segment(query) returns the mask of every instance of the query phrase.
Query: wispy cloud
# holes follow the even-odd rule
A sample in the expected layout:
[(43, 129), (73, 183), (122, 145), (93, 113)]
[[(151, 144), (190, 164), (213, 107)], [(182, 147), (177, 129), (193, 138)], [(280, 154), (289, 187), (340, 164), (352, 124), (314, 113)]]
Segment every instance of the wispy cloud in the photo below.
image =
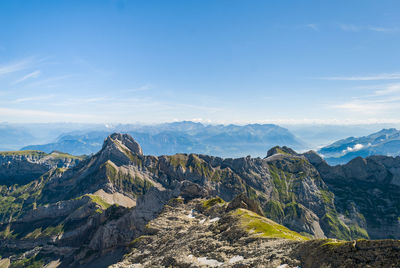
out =
[(389, 95), (393, 94), (400, 93), (400, 84), (388, 84), (390, 85), (386, 85), (379, 87), (374, 92), (372, 96), (382, 96)]
[(54, 95), (45, 95), (41, 96), (35, 96), (31, 97), (19, 98), (13, 101), (14, 103), (18, 103), (29, 102), (45, 100), (49, 99), (54, 98)]
[(154, 86), (150, 84), (146, 84), (137, 88), (134, 88), (123, 90), (123, 92), (134, 92), (147, 91), (154, 88)]
[(105, 96), (101, 97), (97, 97), (85, 98), (78, 97), (74, 98), (64, 98), (60, 101), (55, 102), (51, 103), (51, 105), (56, 106), (73, 106), (80, 105), (95, 104), (101, 102), (113, 102), (114, 100), (114, 98)]
[(320, 28), (317, 24), (312, 23), (308, 24), (307, 24), (304, 26), (315, 31), (319, 31), (320, 29)]
[(371, 75), (363, 76), (341, 76), (323, 77), (319, 79), (328, 80), (333, 80), (352, 81), (364, 81), (383, 80), (400, 80), (400, 73), (384, 73), (380, 74)]
[(17, 72), (29, 68), (32, 62), (32, 58), (29, 58), (22, 60), (6, 64), (0, 65), (0, 76), (3, 75)]
[(99, 116), (90, 114), (78, 113), (62, 113), (39, 110), (23, 109), (4, 108), (0, 107), (0, 120), (7, 120), (13, 119), (13, 121), (27, 122), (31, 121), (32, 122), (40, 122), (42, 118), (46, 118), (47, 122), (61, 122), (65, 121), (72, 122), (100, 122), (105, 119), (109, 119), (103, 116)]
[(391, 27), (373, 26), (360, 26), (352, 24), (339, 24), (339, 28), (344, 31), (353, 32), (369, 31), (385, 33), (389, 33), (398, 32), (400, 29), (398, 28)]
[(44, 79), (40, 79), (31, 82), (26, 85), (28, 87), (39, 87), (45, 88), (43, 87), (50, 88), (56, 86), (56, 82), (70, 78), (74, 75), (70, 74), (65, 74), (67, 75), (63, 75), (50, 77)]
[(399, 30), (399, 28), (395, 28), (379, 27), (375, 27), (371, 26), (373, 27), (367, 27), (367, 29), (373, 31), (378, 32), (389, 33), (394, 32), (398, 32)]
[(339, 28), (344, 31), (358, 32), (359, 31), (362, 29), (361, 27), (353, 25), (354, 24), (339, 24)]
[(362, 114), (373, 115), (381, 114), (383, 112), (390, 110), (394, 108), (393, 105), (390, 105), (387, 103), (377, 101), (369, 100), (350, 100), (352, 101), (345, 102), (341, 104), (333, 105), (332, 108), (342, 110), (349, 112)]
[(40, 70), (37, 70), (27, 74), (14, 82), (13, 84), (17, 84), (22, 82), (28, 79), (35, 78), (40, 77), (38, 76), (42, 73), (41, 72)]
[(332, 108), (338, 109), (350, 112), (372, 115), (376, 115), (391, 111), (400, 111), (400, 83), (396, 84), (383, 85), (374, 89), (372, 93), (363, 96), (357, 97), (343, 103), (337, 104), (332, 106)]

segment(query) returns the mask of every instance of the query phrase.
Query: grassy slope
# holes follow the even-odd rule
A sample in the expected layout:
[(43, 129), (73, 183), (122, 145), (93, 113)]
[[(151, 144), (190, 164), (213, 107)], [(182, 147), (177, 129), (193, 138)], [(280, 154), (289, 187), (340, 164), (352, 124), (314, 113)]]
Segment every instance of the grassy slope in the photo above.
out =
[(255, 213), (245, 209), (238, 209), (230, 213), (234, 216), (239, 217), (240, 224), (245, 230), (258, 236), (272, 238), (281, 238), (286, 239), (303, 241), (304, 240), (308, 240), (309, 238), (303, 236), (271, 220), (261, 216)]

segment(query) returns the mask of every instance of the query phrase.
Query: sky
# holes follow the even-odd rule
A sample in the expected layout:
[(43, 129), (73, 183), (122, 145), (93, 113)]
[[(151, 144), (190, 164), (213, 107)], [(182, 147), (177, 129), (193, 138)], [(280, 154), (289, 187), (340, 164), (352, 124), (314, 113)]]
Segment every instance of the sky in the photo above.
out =
[(192, 0), (170, 1), (87, 0), (83, 1), (65, 0), (1, 0), (0, 6), (0, 122), (156, 123), (189, 120), (207, 123), (274, 123), (281, 124), (322, 123), (329, 124), (400, 123), (400, 1), (372, 0), (318, 1)]

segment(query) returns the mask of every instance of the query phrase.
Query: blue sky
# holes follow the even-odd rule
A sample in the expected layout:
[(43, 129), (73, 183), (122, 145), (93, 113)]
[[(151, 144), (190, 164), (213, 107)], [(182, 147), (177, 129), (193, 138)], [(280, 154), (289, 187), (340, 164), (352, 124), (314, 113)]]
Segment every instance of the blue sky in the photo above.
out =
[(400, 122), (400, 1), (266, 1), (241, 0), (161, 1), (144, 0), (140, 1), (55, 1), (3, 0), (0, 4), (0, 121), (15, 122), (80, 122), (147, 123), (192, 120), (215, 123), (327, 123), (332, 124), (353, 123)]

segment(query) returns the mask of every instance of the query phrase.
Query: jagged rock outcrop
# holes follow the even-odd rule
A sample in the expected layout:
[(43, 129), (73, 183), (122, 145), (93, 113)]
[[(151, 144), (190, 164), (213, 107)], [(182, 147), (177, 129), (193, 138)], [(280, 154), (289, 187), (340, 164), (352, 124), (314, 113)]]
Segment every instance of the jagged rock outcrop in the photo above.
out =
[(246, 209), (254, 212), (261, 216), (265, 216), (258, 202), (249, 198), (248, 198), (246, 194), (242, 193), (242, 194), (237, 195), (229, 204), (226, 209), (227, 212), (241, 208)]
[[(136, 238), (143, 235), (156, 235), (162, 229), (149, 226), (149, 222), (158, 218), (164, 207), (172, 202), (177, 206), (198, 198), (207, 199), (219, 196), (216, 200), (231, 203), (218, 207), (208, 208), (194, 208), (208, 217), (220, 218), (226, 232), (232, 223), (240, 224), (223, 215), (247, 209), (256, 213), (254, 217), (265, 215), (262, 222), (281, 224), (305, 237), (314, 238), (334, 238), (351, 240), (357, 238), (380, 237), (379, 226), (390, 235), (400, 235), (396, 225), (391, 223), (398, 211), (393, 206), (398, 201), (397, 170), (396, 161), (381, 158), (357, 159), (348, 166), (331, 167), (313, 152), (299, 154), (286, 147), (273, 147), (264, 159), (247, 157), (234, 159), (192, 154), (163, 155), (158, 157), (144, 155), (138, 143), (127, 134), (113, 134), (105, 139), (102, 150), (67, 169), (54, 168), (47, 170), (41, 176), (25, 185), (0, 186), (0, 205), (4, 207), (0, 212), (0, 236), (4, 239), (1, 243), (0, 255), (9, 258), (11, 262), (28, 261), (25, 253), (34, 248), (37, 249), (29, 254), (29, 264), (40, 260), (46, 262), (58, 260), (65, 266), (84, 266), (107, 256), (122, 254), (127, 245)], [(372, 195), (366, 200), (376, 202), (376, 206), (366, 207), (365, 192)], [(382, 220), (373, 222), (367, 212), (374, 217), (386, 213)], [(283, 242), (283, 248), (290, 244), (290, 253), (296, 243)], [(365, 187), (372, 182), (377, 184), (373, 191)], [(231, 239), (235, 239), (231, 231), (224, 233)], [(174, 264), (173, 260), (169, 258), (160, 261)], [(385, 199), (379, 199), (386, 188)], [(292, 263), (297, 263), (301, 260), (296, 256)], [(253, 258), (262, 254), (254, 252)], [(230, 260), (221, 257), (225, 262)], [(172, 217), (168, 222), (175, 221)]]
[(399, 219), (400, 211), (400, 188), (399, 184), (400, 178), (400, 157), (373, 156), (365, 158), (357, 157), (345, 165), (330, 166), (315, 153), (309, 151), (305, 155), (318, 171), (331, 192), (335, 195), (335, 202), (337, 210), (349, 224), (355, 223), (360, 227), (359, 231), (367, 233), (369, 238), (378, 239), (389, 238), (400, 239), (400, 223)]
[(58, 152), (53, 152), (50, 154), (38, 151), (14, 151), (12, 152), (0, 152), (0, 185), (25, 184), (37, 179), (52, 168), (67, 168), (72, 167), (79, 163), (83, 158), (70, 155)]

